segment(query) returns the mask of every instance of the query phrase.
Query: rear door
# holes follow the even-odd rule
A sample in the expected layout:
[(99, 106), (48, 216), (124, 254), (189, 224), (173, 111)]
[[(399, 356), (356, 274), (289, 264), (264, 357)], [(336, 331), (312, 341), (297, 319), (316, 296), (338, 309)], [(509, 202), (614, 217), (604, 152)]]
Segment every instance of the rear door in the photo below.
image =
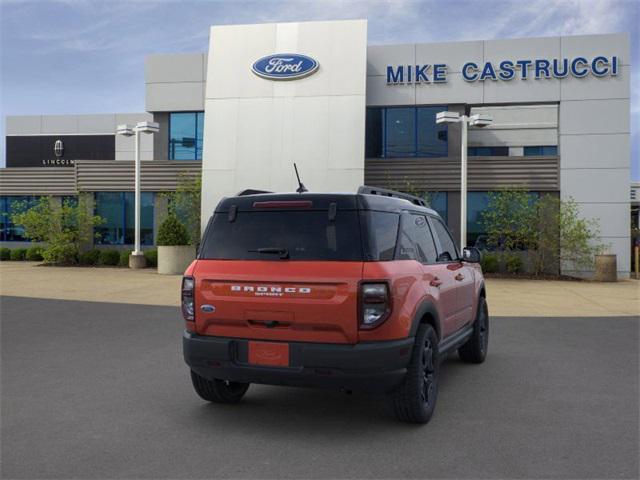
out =
[(437, 263), (444, 266), (452, 278), (455, 291), (456, 302), (454, 326), (455, 324), (455, 330), (461, 328), (471, 320), (473, 306), (474, 290), (474, 271), (462, 262), (457, 248), (450, 233), (440, 218), (430, 217), (430, 223), (438, 251)]
[(294, 208), (281, 202), (263, 209), (225, 213), (216, 213), (207, 231), (194, 275), (196, 279), (196, 327), (199, 334), (230, 337), (286, 341), (336, 343), (356, 343), (358, 334), (357, 293), (363, 267), (359, 225), (357, 211), (314, 210), (312, 206), (304, 205)]

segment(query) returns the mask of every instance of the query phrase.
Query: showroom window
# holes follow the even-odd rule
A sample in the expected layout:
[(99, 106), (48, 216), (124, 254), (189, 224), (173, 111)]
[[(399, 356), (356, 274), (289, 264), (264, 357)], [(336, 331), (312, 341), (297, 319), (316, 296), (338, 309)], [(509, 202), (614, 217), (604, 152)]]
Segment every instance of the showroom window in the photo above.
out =
[(201, 160), (202, 156), (203, 136), (204, 112), (174, 112), (169, 114), (169, 153), (168, 155), (170, 160)]
[(446, 224), (448, 219), (448, 196), (447, 192), (428, 192), (428, 201), (429, 207), (437, 212)]
[[(95, 197), (95, 214), (103, 218), (105, 222), (94, 229), (99, 236), (96, 240), (96, 244), (115, 245), (128, 245), (134, 243), (134, 223), (135, 219), (134, 206), (134, 192), (96, 192)], [(141, 245), (153, 245), (154, 194), (150, 192), (141, 192)]]
[(24, 228), (19, 225), (15, 225), (11, 220), (11, 216), (21, 210), (30, 208), (37, 204), (39, 197), (31, 196), (2, 196), (0, 199), (0, 241), (9, 241), (18, 242), (31, 241), (24, 236)]
[(524, 156), (558, 156), (558, 150), (557, 146), (525, 146), (523, 150), (524, 150)]
[[(490, 199), (489, 192), (467, 192), (467, 245), (476, 247), (482, 250), (487, 249), (487, 234), (484, 228), (482, 214), (488, 209)], [(529, 192), (530, 203), (539, 198), (540, 192)]]
[(448, 153), (447, 128), (446, 124), (435, 124), (435, 117), (437, 113), (447, 109), (441, 105), (433, 107), (372, 107), (367, 109), (366, 118), (366, 137), (365, 141), (367, 158), (420, 157), (432, 158), (447, 157)]
[(509, 147), (503, 146), (499, 146), (487, 147), (484, 146), (480, 147), (468, 147), (468, 156), (509, 156)]

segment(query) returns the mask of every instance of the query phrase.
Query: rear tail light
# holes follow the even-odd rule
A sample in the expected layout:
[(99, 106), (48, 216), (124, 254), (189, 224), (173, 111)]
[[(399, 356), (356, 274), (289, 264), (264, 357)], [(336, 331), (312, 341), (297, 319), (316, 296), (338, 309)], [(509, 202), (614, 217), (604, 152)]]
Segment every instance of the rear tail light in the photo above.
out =
[(183, 277), (182, 281), (181, 296), (181, 307), (183, 316), (186, 321), (194, 321), (194, 287), (195, 281), (193, 277)]
[(360, 329), (371, 329), (375, 328), (384, 322), (389, 317), (391, 310), (391, 301), (388, 284), (382, 283), (365, 283), (361, 284), (360, 299)]

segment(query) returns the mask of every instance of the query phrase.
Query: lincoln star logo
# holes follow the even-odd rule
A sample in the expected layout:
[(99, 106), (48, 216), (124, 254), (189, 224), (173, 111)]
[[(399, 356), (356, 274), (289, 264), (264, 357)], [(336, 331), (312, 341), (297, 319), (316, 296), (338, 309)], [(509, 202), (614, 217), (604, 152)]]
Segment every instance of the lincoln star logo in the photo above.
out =
[(63, 156), (64, 152), (64, 146), (63, 141), (59, 139), (55, 141), (54, 146), (54, 153), (57, 158), (59, 158)]
[(312, 58), (305, 55), (297, 54), (275, 54), (260, 58), (253, 64), (252, 69), (253, 73), (262, 78), (273, 80), (293, 80), (306, 77), (316, 72), (319, 66), (318, 62)]
[(286, 294), (310, 294), (312, 289), (304, 287), (293, 287), (271, 286), (238, 285), (231, 285), (231, 292), (237, 292), (252, 293), (256, 296), (273, 296), (280, 297)]

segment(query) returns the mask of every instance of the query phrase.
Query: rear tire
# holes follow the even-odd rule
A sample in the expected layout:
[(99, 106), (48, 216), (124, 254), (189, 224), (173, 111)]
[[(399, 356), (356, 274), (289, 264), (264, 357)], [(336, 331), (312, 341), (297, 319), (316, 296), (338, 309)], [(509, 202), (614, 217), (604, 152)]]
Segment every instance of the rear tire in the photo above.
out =
[(438, 347), (438, 338), (432, 326), (427, 324), (422, 324), (418, 329), (406, 376), (402, 384), (395, 390), (388, 394), (388, 399), (397, 419), (404, 422), (415, 423), (427, 423), (432, 417), (436, 403), (438, 391), (439, 358)]
[(483, 363), (486, 357), (488, 349), (489, 331), (489, 319), (487, 303), (485, 297), (480, 297), (476, 319), (474, 323), (473, 331), (467, 342), (458, 349), (458, 353), (461, 360), (468, 363)]
[(240, 401), (248, 389), (250, 384), (226, 381), (217, 379), (209, 380), (199, 375), (192, 370), (191, 375), (192, 384), (197, 394), (204, 400), (216, 403), (234, 404)]

